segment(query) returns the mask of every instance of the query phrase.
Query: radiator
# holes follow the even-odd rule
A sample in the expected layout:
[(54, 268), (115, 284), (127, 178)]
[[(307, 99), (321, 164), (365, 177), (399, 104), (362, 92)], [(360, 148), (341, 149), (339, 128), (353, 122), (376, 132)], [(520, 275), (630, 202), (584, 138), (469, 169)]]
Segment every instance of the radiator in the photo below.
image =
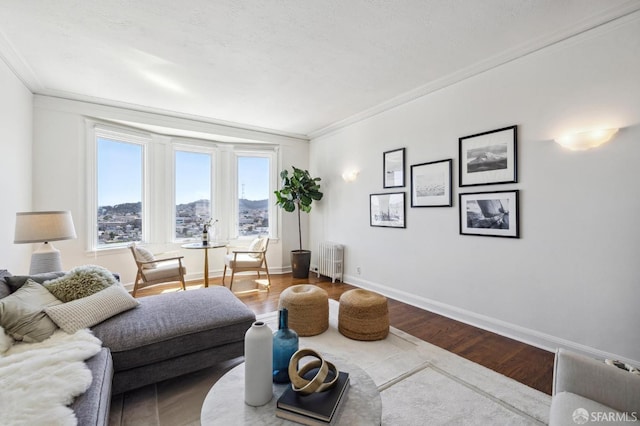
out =
[(321, 242), (319, 245), (319, 250), (317, 276), (323, 275), (331, 278), (333, 284), (337, 278), (341, 282), (343, 279), (344, 246), (333, 242)]

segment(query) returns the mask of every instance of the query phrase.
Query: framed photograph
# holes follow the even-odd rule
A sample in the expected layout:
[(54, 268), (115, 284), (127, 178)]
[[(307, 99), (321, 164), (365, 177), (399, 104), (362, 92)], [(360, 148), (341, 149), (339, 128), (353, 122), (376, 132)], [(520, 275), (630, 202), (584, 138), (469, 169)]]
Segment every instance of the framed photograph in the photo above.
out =
[(398, 192), (396, 193), (390, 193), (370, 194), (370, 226), (384, 227), (405, 228), (405, 192)]
[(498, 237), (519, 238), (519, 215), (518, 210), (519, 190), (503, 191), (459, 194), (460, 222), (460, 235), (476, 235)]
[(405, 167), (405, 148), (384, 152), (383, 157), (383, 165), (384, 175), (383, 188), (405, 187), (404, 173)]
[(411, 207), (452, 207), (452, 159), (437, 161), (413, 165), (410, 167), (411, 187)]
[(459, 138), (459, 187), (479, 185), (511, 183), (517, 182), (517, 125)]

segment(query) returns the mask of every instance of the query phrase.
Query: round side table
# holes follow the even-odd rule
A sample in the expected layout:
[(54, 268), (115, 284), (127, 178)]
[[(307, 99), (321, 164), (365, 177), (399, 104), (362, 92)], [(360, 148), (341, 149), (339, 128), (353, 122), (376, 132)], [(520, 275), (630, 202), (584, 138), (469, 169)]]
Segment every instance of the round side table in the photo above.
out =
[(209, 242), (206, 246), (199, 242), (184, 244), (180, 247), (187, 249), (204, 249), (204, 284), (207, 288), (209, 284), (209, 275), (208, 264), (209, 266), (208, 257), (208, 253), (209, 249), (214, 248), (219, 248), (226, 247), (227, 244), (223, 242)]

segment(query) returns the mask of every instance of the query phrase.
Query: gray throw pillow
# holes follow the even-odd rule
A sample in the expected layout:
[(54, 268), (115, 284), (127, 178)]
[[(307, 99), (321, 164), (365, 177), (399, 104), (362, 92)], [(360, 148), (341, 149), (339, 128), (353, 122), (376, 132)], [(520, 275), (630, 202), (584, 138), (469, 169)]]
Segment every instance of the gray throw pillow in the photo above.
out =
[(117, 283), (116, 279), (111, 272), (102, 267), (94, 265), (83, 265), (70, 270), (68, 273), (61, 277), (44, 283), (44, 287), (60, 300), (66, 302), (89, 296)]
[(0, 299), (1, 299), (11, 294), (11, 289), (5, 279), (6, 277), (10, 277), (12, 275), (6, 270), (0, 270)]
[(56, 324), (45, 314), (44, 308), (62, 303), (41, 285), (28, 279), (27, 282), (12, 294), (0, 300), (0, 324), (11, 337), (16, 340), (20, 340), (28, 343), (39, 342), (51, 336), (57, 328)]
[(31, 275), (21, 275), (9, 276), (4, 278), (5, 282), (10, 286), (11, 292), (15, 292), (19, 288), (23, 286), (29, 278), (36, 283), (42, 284), (46, 281), (52, 280), (63, 276), (66, 272), (49, 272), (47, 273), (43, 273)]

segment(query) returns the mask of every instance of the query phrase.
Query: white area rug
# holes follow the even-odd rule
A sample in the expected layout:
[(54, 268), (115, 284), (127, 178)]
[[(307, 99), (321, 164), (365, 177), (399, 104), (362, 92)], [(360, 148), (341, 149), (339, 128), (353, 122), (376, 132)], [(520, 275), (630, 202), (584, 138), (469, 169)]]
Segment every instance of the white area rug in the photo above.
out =
[[(495, 372), (393, 328), (385, 341), (363, 342), (347, 339), (337, 331), (338, 302), (330, 301), (330, 329), (321, 335), (300, 339), (300, 347), (308, 347), (340, 357), (363, 368), (373, 379), (381, 392), (382, 404), (382, 424), (390, 426), (403, 425), (536, 425), (547, 424), (550, 402), (549, 396)], [(112, 401), (111, 425), (199, 425), (200, 408), (209, 389), (222, 374), (243, 360), (238, 359), (221, 366), (117, 396)], [(273, 330), (277, 329), (277, 311), (257, 317), (269, 325)]]
[(72, 410), (66, 406), (72, 402), (74, 397), (83, 393), (89, 386), (92, 379), (90, 371), (83, 362), (100, 351), (101, 342), (87, 330), (81, 330), (71, 335), (58, 330), (50, 338), (38, 343), (17, 343), (4, 354), (0, 355), (0, 424), (5, 425), (76, 425), (76, 418)]

